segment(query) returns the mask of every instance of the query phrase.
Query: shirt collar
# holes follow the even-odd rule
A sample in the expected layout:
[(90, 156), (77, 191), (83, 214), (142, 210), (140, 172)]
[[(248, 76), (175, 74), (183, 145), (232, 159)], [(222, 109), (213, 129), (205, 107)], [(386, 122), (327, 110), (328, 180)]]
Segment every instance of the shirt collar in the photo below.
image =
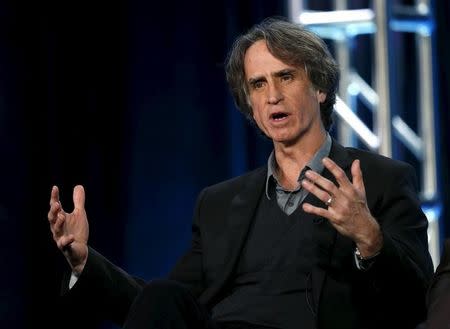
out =
[[(310, 169), (316, 172), (321, 173), (324, 167), (322, 163), (322, 159), (328, 156), (330, 152), (331, 148), (332, 142), (331, 136), (327, 133), (326, 139), (318, 150), (312, 158), (300, 172), (299, 174), (298, 181), (300, 181), (304, 175), (306, 168)], [(273, 149), (268, 159), (267, 166), (268, 168), (266, 180), (266, 187), (265, 185), (267, 199), (270, 199), (269, 192), (269, 184), (271, 176), (278, 183), (277, 179), (275, 175), (276, 161), (274, 150)]]

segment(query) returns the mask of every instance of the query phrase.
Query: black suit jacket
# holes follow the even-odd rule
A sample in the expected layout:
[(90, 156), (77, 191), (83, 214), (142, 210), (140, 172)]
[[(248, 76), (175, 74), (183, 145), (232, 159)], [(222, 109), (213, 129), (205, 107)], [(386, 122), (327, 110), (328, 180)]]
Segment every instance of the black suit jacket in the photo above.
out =
[[(319, 328), (413, 328), (425, 317), (425, 292), (432, 273), (432, 262), (428, 252), (427, 233), (427, 220), (422, 211), (417, 196), (414, 170), (409, 165), (368, 152), (343, 147), (333, 141), (330, 156), (351, 178), (350, 167), (353, 160), (360, 158), (368, 204), (372, 214), (380, 223), (384, 240), (384, 246), (375, 263), (369, 271), (363, 273), (356, 268), (353, 257), (354, 243), (337, 232), (327, 220), (305, 213), (301, 220), (312, 220), (316, 225), (313, 233), (318, 242), (317, 252), (324, 254), (326, 261), (315, 265), (311, 273), (312, 295)], [(264, 190), (267, 168), (263, 167), (244, 175), (204, 189), (198, 197), (193, 222), (192, 245), (170, 273), (169, 278), (183, 283), (197, 296), (200, 303), (210, 308), (228, 293), (233, 279), (233, 275), (260, 197)], [(95, 303), (96, 316), (101, 315), (122, 323), (126, 316), (127, 311), (143, 282), (128, 275), (91, 249), (86, 267), (76, 285), (65, 297), (71, 303), (89, 295), (89, 301)], [(320, 206), (325, 205), (310, 193), (305, 201)], [(335, 182), (330, 172), (324, 170), (324, 176)]]

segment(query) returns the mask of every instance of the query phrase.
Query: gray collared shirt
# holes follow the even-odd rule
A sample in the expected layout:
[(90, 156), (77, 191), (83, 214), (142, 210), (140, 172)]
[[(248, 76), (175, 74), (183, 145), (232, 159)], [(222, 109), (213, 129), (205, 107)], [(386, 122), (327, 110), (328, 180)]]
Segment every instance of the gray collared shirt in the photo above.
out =
[(268, 169), (266, 181), (266, 195), (269, 200), (270, 198), (270, 189), (271, 183), (275, 183), (275, 193), (279, 207), (288, 215), (292, 214), (306, 197), (309, 192), (302, 188), (300, 183), (303, 178), (306, 171), (308, 170), (312, 170), (318, 173), (322, 172), (324, 167), (322, 163), (322, 159), (328, 156), (331, 148), (332, 140), (328, 133), (324, 142), (319, 149), (305, 167), (301, 171), (298, 178), (298, 184), (297, 188), (291, 191), (285, 189), (280, 185), (276, 176), (275, 175), (276, 161), (274, 152), (273, 150), (268, 159)]

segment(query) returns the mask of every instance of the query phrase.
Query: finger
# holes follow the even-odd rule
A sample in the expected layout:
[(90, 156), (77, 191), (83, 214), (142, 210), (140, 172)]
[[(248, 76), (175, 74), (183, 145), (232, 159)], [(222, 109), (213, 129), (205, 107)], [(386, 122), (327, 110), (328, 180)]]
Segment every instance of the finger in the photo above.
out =
[[(62, 205), (59, 199), (59, 189), (55, 184), (52, 188), (51, 192), (50, 203), (50, 211), (56, 212), (59, 211), (64, 211), (62, 207)], [(56, 206), (53, 208), (51, 207)]]
[(59, 202), (59, 190), (57, 186), (56, 185), (52, 187), (50, 201), (50, 207), (53, 203), (58, 202)]
[(344, 188), (347, 188), (351, 186), (351, 183), (348, 178), (343, 169), (338, 166), (334, 161), (327, 157), (325, 157), (322, 161), (324, 165), (333, 175), (336, 179), (337, 183)]
[(308, 203), (303, 203), (302, 206), (303, 210), (308, 213), (316, 215), (322, 217), (326, 218), (331, 219), (330, 217), (331, 215), (329, 211), (325, 209), (320, 207), (316, 207)]
[(72, 235), (65, 235), (58, 239), (57, 244), (58, 248), (62, 250), (67, 249), (68, 246), (75, 241), (74, 236)]
[(63, 228), (65, 220), (65, 216), (62, 212), (58, 213), (57, 218), (54, 225), (53, 226), (53, 232), (56, 238), (62, 235), (63, 233)]
[(82, 210), (84, 210), (85, 198), (85, 194), (84, 187), (81, 185), (76, 185), (73, 191), (73, 200), (75, 209)]
[[(326, 201), (330, 195), (336, 195), (338, 192), (338, 188), (334, 183), (315, 172), (311, 170), (308, 170), (304, 175), (308, 178), (312, 185), (320, 186), (319, 187), (323, 190), (327, 191)], [(303, 180), (307, 183), (308, 183), (308, 180)]]
[(50, 208), (50, 209), (48, 213), (48, 219), (50, 223), (54, 223), (55, 220), (56, 222), (58, 212), (61, 210), (61, 206), (59, 202), (52, 202)]
[[(326, 201), (330, 199), (331, 195), (336, 195), (331, 192), (331, 191), (320, 188), (314, 183), (306, 179), (305, 178), (302, 182), (302, 187), (303, 187), (309, 192), (316, 196), (317, 198), (325, 203)], [(335, 187), (336, 188), (334, 184), (330, 183)]]
[(365, 195), (365, 188), (364, 184), (363, 177), (360, 165), (360, 160), (354, 160), (351, 167), (352, 179), (353, 185), (354, 185), (356, 189)]

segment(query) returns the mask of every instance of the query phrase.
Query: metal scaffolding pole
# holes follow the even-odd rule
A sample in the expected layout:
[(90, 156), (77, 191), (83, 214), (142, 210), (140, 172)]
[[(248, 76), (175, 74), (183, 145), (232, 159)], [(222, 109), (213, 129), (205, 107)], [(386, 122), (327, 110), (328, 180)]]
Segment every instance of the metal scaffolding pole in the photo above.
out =
[(381, 141), (380, 146), (379, 153), (391, 157), (392, 153), (391, 124), (390, 95), (389, 66), (387, 19), (386, 15), (387, 13), (386, 2), (384, 0), (380, 1), (374, 1), (374, 8), (376, 20), (375, 47), (375, 89), (379, 97), (378, 109), (375, 122), (375, 130)]

